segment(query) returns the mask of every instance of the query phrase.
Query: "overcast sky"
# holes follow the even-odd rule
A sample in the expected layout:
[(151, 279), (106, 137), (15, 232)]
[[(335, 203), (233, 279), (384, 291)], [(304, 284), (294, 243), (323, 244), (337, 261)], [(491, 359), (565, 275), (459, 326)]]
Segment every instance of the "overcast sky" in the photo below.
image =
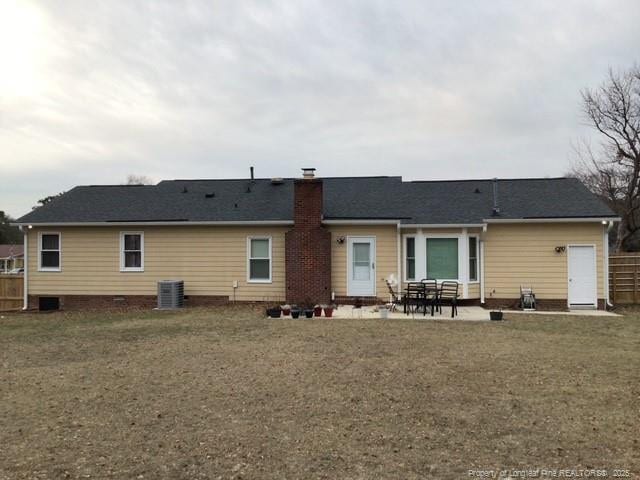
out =
[(639, 1), (363, 1), (159, 1), (0, 1), (0, 209), (14, 216), (25, 214), (38, 199), (81, 184), (122, 183), (128, 174), (147, 175), (153, 179), (245, 177), (253, 164), (259, 177), (297, 176), (301, 166), (315, 166), (320, 176), (353, 175), (401, 175), (408, 179), (482, 178), (563, 175), (572, 161), (572, 142), (590, 134), (580, 110), (580, 89), (601, 83), (609, 67), (626, 68), (640, 60)]

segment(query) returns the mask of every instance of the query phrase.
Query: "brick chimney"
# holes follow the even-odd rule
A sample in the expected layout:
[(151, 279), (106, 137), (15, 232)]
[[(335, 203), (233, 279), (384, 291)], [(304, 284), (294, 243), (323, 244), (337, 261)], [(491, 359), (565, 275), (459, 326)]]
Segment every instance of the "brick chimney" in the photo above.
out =
[(331, 299), (331, 234), (322, 224), (323, 206), (323, 183), (321, 179), (315, 178), (314, 169), (305, 167), (302, 179), (294, 180), (294, 227), (286, 233), (285, 242), (286, 297), (288, 303), (301, 305), (309, 303), (314, 304), (330, 303)]

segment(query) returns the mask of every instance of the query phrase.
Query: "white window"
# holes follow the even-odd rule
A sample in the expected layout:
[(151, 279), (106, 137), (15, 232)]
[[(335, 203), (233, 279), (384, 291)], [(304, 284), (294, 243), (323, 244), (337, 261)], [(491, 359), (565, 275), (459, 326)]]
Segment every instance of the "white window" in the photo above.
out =
[(61, 235), (57, 232), (42, 232), (39, 234), (38, 249), (38, 271), (61, 271)]
[(416, 241), (415, 237), (405, 237), (405, 257), (406, 261), (405, 270), (405, 281), (414, 281), (416, 278), (416, 257), (415, 255), (416, 251), (415, 247), (416, 245)]
[(478, 260), (478, 237), (470, 236), (468, 240), (469, 240), (469, 282), (477, 282), (479, 277), (478, 272), (479, 263)]
[(127, 272), (131, 271), (138, 272), (144, 271), (144, 234), (141, 232), (121, 232), (120, 241), (120, 270), (123, 272)]
[(254, 283), (270, 283), (272, 280), (272, 256), (271, 237), (249, 237), (247, 240), (247, 281)]

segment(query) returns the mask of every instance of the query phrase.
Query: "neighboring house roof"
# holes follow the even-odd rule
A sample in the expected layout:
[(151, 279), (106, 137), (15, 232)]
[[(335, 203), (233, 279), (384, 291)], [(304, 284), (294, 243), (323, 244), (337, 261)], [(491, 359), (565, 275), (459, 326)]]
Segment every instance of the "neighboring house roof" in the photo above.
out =
[(16, 245), (0, 244), (0, 259), (12, 258), (19, 257), (24, 257), (24, 249), (23, 245)]
[[(516, 179), (497, 180), (499, 215), (492, 217), (494, 180), (427, 181), (403, 182), (401, 177), (324, 177), (324, 219), (380, 219), (399, 220), (405, 224), (481, 224), (486, 219), (517, 219), (615, 217), (614, 213), (579, 181), (572, 178)], [(281, 183), (274, 183), (269, 179), (245, 179), (223, 180), (179, 180), (163, 181), (154, 186), (79, 186), (17, 220), (21, 224), (118, 222), (248, 222), (293, 220), (293, 179), (283, 179)]]

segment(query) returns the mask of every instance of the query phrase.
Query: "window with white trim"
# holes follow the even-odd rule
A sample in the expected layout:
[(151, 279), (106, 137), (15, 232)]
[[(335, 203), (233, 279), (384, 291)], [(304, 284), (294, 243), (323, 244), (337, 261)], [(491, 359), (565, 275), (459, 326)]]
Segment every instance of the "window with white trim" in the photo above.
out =
[(271, 237), (249, 237), (248, 242), (248, 282), (262, 282), (266, 283), (271, 282), (271, 264), (272, 260)]
[(473, 282), (478, 281), (478, 238), (470, 235), (469, 239), (469, 281)]
[(121, 247), (121, 271), (144, 271), (144, 234), (141, 232), (121, 232), (121, 239), (120, 243)]
[(416, 278), (416, 268), (415, 245), (416, 241), (415, 237), (405, 237), (405, 257), (406, 261), (405, 272), (405, 280), (410, 281), (414, 281)]
[(40, 271), (61, 271), (61, 238), (60, 233), (41, 233), (39, 237), (39, 251), (38, 258)]
[(439, 238), (433, 237), (426, 239), (426, 273), (428, 279), (445, 280), (457, 280), (459, 277), (458, 262), (458, 238)]

